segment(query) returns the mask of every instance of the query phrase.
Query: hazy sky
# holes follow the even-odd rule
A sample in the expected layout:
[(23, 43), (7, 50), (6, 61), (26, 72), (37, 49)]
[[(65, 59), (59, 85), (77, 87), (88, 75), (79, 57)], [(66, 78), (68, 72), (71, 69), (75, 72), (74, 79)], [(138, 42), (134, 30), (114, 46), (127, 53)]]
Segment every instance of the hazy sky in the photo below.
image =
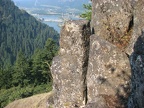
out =
[[(91, 1), (89, 0), (54, 0), (55, 1), (65, 2), (68, 1)], [(14, 1), (31, 1), (29, 0), (11, 0)], [(30, 0), (33, 1), (40, 1), (38, 2), (43, 1), (45, 0), (43, 0)], [(53, 0), (48, 0), (46, 1), (50, 1), (53, 2)]]
[(62, 4), (66, 5), (65, 6), (69, 5), (73, 5), (74, 7), (74, 4), (77, 8), (78, 4), (80, 6), (82, 6), (82, 4), (85, 4), (89, 2), (91, 0), (12, 0), (17, 4), (15, 5), (21, 6), (25, 6), (29, 5), (29, 6), (44, 5), (53, 5), (58, 6)]

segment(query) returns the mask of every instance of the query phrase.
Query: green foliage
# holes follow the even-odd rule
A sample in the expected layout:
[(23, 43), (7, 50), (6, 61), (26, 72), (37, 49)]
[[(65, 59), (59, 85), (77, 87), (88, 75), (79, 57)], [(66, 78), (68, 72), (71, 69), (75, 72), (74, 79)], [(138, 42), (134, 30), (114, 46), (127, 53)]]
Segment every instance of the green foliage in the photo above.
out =
[(44, 49), (37, 49), (37, 50), (34, 54), (32, 60), (32, 68), (33, 66), (31, 73), (32, 71), (32, 74), (36, 77), (33, 77), (38, 79), (33, 79), (34, 83), (38, 84), (43, 83), (47, 83), (52, 81), (52, 77), (51, 75), (50, 68), (53, 57), (57, 54), (58, 50), (58, 45), (53, 40), (49, 38), (46, 42)]
[(11, 80), (12, 82), (12, 75), (13, 71), (12, 67), (10, 67), (6, 69), (5, 69), (2, 67), (0, 67), (0, 89), (7, 89), (11, 87), (12, 83)]
[(18, 53), (16, 61), (14, 65), (6, 69), (0, 68), (0, 78), (1, 76), (0, 83), (0, 102), (1, 108), (11, 102), (17, 99), (19, 99), (34, 95), (35, 94), (46, 92), (50, 91), (52, 88), (52, 78), (50, 70), (50, 67), (53, 57), (57, 54), (58, 50), (58, 46), (55, 41), (51, 40), (53, 39), (48, 39), (45, 44), (45, 45), (43, 49), (37, 49), (37, 51), (36, 51), (31, 59), (26, 58), (26, 57), (21, 51)]
[(84, 18), (88, 20), (91, 20), (92, 11), (92, 7), (91, 4), (83, 4), (83, 7), (87, 10), (85, 12), (80, 15), (80, 17)]
[(30, 73), (30, 69), (28, 61), (25, 56), (22, 52), (23, 51), (20, 51), (17, 56), (17, 57), (14, 67), (14, 71), (12, 75), (12, 84), (15, 86), (21, 85), (22, 87), (28, 85), (30, 82), (30, 77), (31, 77)]

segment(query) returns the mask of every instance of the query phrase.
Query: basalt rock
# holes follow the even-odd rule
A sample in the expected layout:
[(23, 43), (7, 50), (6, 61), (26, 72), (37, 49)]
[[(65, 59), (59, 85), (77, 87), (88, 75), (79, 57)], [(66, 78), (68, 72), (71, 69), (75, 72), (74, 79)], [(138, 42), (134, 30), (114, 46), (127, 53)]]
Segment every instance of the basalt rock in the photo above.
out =
[(86, 102), (86, 77), (88, 60), (89, 46), (89, 36), (91, 35), (90, 28), (90, 24), (89, 22), (84, 20), (80, 20), (80, 21), (67, 21), (61, 32), (60, 41), (60, 56), (54, 58), (52, 67), (53, 85), (53, 89), (55, 92), (55, 96), (52, 98), (54, 98), (55, 108), (71, 108), (83, 106)]

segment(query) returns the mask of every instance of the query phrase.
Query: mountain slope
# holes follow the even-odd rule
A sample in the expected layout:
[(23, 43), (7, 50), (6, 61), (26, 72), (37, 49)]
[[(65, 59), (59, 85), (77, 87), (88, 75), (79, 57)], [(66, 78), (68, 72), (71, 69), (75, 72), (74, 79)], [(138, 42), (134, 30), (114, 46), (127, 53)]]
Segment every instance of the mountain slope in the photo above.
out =
[(20, 50), (28, 57), (30, 57), (33, 53), (36, 48), (43, 48), (44, 44), (45, 46), (45, 42), (48, 38), (52, 38), (56, 40), (57, 42), (58, 38), (58, 33), (52, 28), (38, 21), (33, 17), (23, 10), (21, 10), (17, 7), (14, 4), (11, 0), (0, 0), (0, 65), (5, 65), (5, 66), (13, 64), (16, 59), (17, 54)]

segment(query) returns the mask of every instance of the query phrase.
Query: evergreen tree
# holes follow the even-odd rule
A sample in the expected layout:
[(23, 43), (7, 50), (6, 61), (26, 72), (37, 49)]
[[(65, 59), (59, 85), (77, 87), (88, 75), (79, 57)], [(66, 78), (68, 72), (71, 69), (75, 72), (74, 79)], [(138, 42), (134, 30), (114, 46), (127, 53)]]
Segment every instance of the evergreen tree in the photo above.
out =
[(10, 65), (7, 69), (4, 69), (1, 65), (0, 68), (0, 89), (7, 89), (11, 87), (12, 87), (12, 77), (13, 69)]
[(92, 12), (92, 8), (91, 4), (83, 4), (83, 7), (87, 10), (85, 12), (80, 15), (80, 17), (84, 18), (88, 20), (91, 20)]
[(19, 85), (23, 87), (24, 86), (29, 84), (30, 83), (30, 79), (31, 75), (30, 74), (29, 65), (27, 60), (25, 56), (22, 51), (20, 51), (17, 56), (17, 57), (14, 67), (14, 72), (12, 76), (13, 77), (12, 82), (14, 86), (18, 86)]
[(52, 81), (52, 78), (50, 68), (53, 57), (57, 54), (58, 49), (58, 45), (53, 40), (49, 38), (46, 42), (44, 49), (37, 49), (37, 50), (34, 55), (33, 58), (33, 70), (35, 81), (36, 84), (43, 83), (47, 83)]

